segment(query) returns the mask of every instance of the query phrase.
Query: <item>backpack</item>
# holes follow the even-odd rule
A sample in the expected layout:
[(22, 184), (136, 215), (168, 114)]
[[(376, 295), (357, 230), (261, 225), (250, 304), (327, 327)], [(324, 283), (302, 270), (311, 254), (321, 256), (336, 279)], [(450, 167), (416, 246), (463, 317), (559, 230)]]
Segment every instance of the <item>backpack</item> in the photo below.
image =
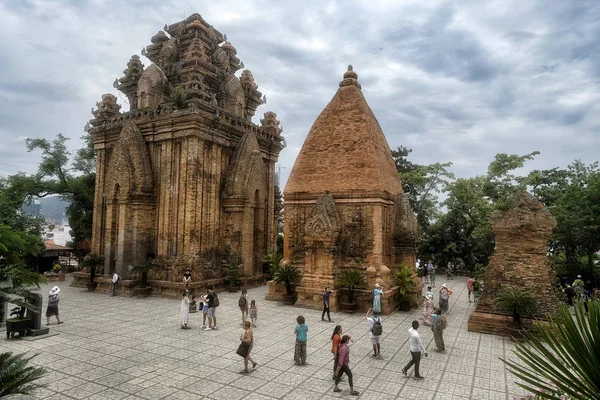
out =
[(242, 294), (239, 299), (238, 301), (238, 305), (241, 309), (242, 308), (246, 306), (246, 296)]
[(219, 301), (218, 297), (216, 293), (213, 293), (213, 298), (212, 307), (216, 307), (215, 308), (219, 306)]
[(376, 319), (374, 319), (374, 324), (371, 330), (374, 336), (380, 336), (382, 333), (382, 326), (380, 318), (379, 317)]

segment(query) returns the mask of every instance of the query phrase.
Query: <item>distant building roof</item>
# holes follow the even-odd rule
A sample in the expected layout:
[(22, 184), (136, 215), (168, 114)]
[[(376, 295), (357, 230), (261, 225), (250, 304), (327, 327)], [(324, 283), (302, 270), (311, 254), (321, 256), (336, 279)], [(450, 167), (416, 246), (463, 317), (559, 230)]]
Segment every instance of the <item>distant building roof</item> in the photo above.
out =
[(54, 240), (44, 240), (44, 245), (46, 249), (46, 251), (70, 251), (74, 250), (71, 247), (61, 246), (54, 243)]

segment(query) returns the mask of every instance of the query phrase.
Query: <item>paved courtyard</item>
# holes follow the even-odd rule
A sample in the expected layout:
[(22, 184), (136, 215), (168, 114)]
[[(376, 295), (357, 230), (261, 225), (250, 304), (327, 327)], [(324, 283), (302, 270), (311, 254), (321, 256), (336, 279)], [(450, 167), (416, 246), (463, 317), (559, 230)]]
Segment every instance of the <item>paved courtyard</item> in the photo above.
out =
[[(221, 293), (217, 313), (219, 330), (208, 332), (200, 329), (202, 313), (191, 314), (191, 330), (181, 330), (179, 323), (180, 301), (171, 299), (114, 297), (70, 287), (70, 278), (61, 284), (60, 312), (65, 324), (57, 325), (55, 319), (50, 326), (53, 336), (35, 340), (5, 340), (4, 332), (0, 332), (0, 351), (40, 353), (33, 362), (50, 370), (45, 379), (49, 386), (39, 391), (34, 398), (47, 399), (280, 399), (326, 399), (350, 396), (346, 379), (340, 385), (342, 393), (333, 393), (331, 344), (330, 335), (338, 322), (353, 339), (350, 349), (350, 364), (361, 399), (502, 400), (523, 393), (498, 357), (512, 357), (512, 342), (506, 338), (467, 332), (467, 319), (474, 306), (467, 301), (466, 279), (459, 278), (447, 282), (453, 291), (445, 336), (447, 354), (436, 354), (431, 330), (423, 326), (419, 330), (430, 356), (421, 361), (422, 381), (406, 378), (400, 370), (409, 361), (408, 330), (413, 319), (417, 319), (421, 311), (398, 312), (383, 319), (382, 359), (372, 359), (367, 322), (362, 314), (333, 313), (334, 324), (320, 321), (320, 311), (295, 308), (264, 300), (266, 287), (251, 289), (248, 297), (257, 301), (259, 313), (252, 356), (260, 365), (248, 375), (242, 375), (243, 360), (235, 353), (241, 332), (241, 317), (237, 304), (239, 294)], [(304, 315), (309, 326), (307, 366), (295, 366), (293, 360), (295, 319), (298, 314)], [(42, 288), (44, 294), (56, 283), (52, 282)]]

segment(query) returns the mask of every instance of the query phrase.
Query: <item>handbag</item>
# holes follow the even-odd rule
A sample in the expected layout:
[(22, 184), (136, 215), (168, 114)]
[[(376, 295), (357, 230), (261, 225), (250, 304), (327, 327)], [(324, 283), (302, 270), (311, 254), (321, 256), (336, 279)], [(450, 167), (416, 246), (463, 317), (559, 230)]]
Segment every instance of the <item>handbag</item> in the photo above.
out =
[(241, 342), (236, 352), (238, 355), (244, 358), (246, 358), (248, 355), (250, 348), (250, 344), (242, 341)]

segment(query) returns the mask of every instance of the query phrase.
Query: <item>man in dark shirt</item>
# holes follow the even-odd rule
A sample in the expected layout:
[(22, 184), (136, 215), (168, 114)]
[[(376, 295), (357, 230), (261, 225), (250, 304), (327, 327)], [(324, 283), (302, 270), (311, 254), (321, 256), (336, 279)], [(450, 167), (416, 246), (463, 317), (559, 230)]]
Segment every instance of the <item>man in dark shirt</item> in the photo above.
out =
[(323, 296), (323, 304), (322, 321), (324, 321), (325, 312), (327, 315), (329, 322), (334, 322), (331, 320), (330, 313), (330, 296), (331, 292), (328, 287), (326, 287)]
[(207, 328), (205, 330), (207, 331), (212, 330), (216, 330), (217, 328), (217, 322), (215, 310), (215, 298), (216, 294), (211, 286), (208, 290), (207, 300), (208, 306), (208, 314), (209, 324)]
[(567, 299), (569, 306), (573, 306), (573, 299), (575, 295), (575, 292), (573, 288), (570, 284), (567, 283), (564, 292), (567, 297)]

